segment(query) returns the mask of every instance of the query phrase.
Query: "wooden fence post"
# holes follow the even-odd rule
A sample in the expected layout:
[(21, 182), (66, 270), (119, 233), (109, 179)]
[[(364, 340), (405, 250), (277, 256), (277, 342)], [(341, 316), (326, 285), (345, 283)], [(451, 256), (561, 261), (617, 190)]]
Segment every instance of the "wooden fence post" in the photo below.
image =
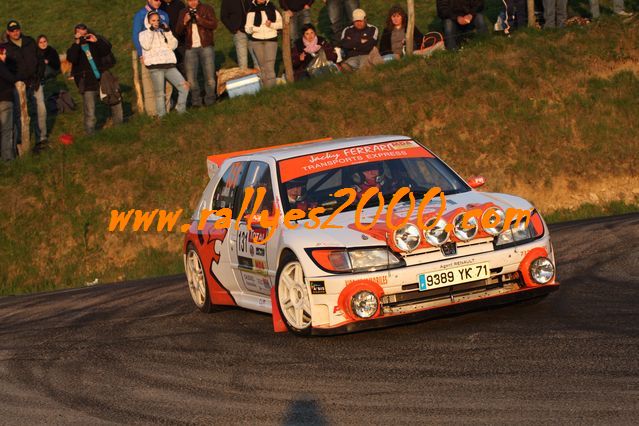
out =
[(20, 115), (21, 125), (20, 131), (21, 133), (21, 143), (18, 147), (18, 153), (20, 157), (30, 152), (31, 145), (30, 140), (30, 119), (27, 106), (26, 87), (25, 83), (19, 80), (15, 85), (19, 98)]
[(527, 0), (528, 16), (528, 26), (531, 27), (536, 27), (536, 22), (535, 9), (534, 0)]
[(408, 15), (408, 19), (406, 33), (406, 54), (409, 56), (413, 54), (414, 46), (414, 39), (415, 17), (414, 0), (407, 0), (407, 5), (408, 9), (407, 13)]
[(294, 80), (294, 75), (293, 71), (291, 51), (290, 32), (290, 17), (286, 10), (283, 13), (283, 29), (282, 52), (282, 56), (284, 64), (286, 77), (287, 81), (291, 84)]
[(140, 80), (138, 65), (138, 57), (136, 51), (132, 51), (131, 58), (132, 56), (133, 76), (133, 81), (136, 94), (136, 106), (138, 113), (143, 114), (145, 113), (143, 96), (141, 87)]

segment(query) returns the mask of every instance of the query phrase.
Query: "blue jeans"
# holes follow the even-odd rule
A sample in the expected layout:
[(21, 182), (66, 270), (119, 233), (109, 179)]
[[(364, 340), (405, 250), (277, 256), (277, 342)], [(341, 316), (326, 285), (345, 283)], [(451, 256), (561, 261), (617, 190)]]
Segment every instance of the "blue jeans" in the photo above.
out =
[(13, 102), (9, 101), (2, 101), (0, 104), (0, 158), (5, 161), (13, 160), (16, 156), (16, 148), (14, 144), (13, 135)]
[(552, 28), (559, 27), (561, 28), (565, 26), (565, 22), (567, 18), (567, 0), (543, 0), (544, 12), (544, 20), (545, 18), (544, 28)]
[[(87, 135), (91, 135), (95, 132), (96, 120), (96, 103), (99, 99), (99, 91), (86, 91), (82, 94), (83, 98), (84, 126)], [(117, 125), (123, 123), (123, 114), (122, 103), (120, 102), (119, 104), (111, 106), (111, 112), (113, 124)]]
[(352, 22), (352, 14), (355, 9), (359, 8), (359, 0), (327, 0), (327, 4), (329, 19), (331, 23), (331, 27), (333, 34), (333, 41), (336, 43), (340, 43), (341, 39), (341, 34), (344, 28)]
[(254, 55), (253, 51), (248, 48), (248, 36), (244, 33), (238, 30), (233, 36), (233, 41), (235, 46), (238, 63), (238, 66), (243, 69), (248, 69), (248, 52), (250, 52), (253, 65), (253, 67), (257, 67), (257, 61)]
[(154, 89), (154, 94), (156, 106), (156, 112), (158, 117), (162, 117), (166, 114), (165, 103), (165, 81), (169, 81), (178, 91), (178, 96), (177, 103), (175, 108), (178, 113), (182, 113), (186, 111), (186, 103), (189, 92), (185, 83), (185, 80), (176, 67), (165, 69), (149, 69), (150, 74)]
[(185, 56), (185, 63), (186, 77), (191, 86), (191, 101), (193, 106), (202, 106), (202, 99), (198, 79), (198, 71), (201, 63), (203, 69), (205, 84), (205, 91), (204, 104), (209, 105), (214, 104), (216, 97), (215, 89), (216, 85), (215, 74), (215, 54), (213, 46), (186, 49)]
[(444, 36), (445, 46), (447, 50), (456, 50), (458, 47), (457, 39), (462, 33), (474, 28), (477, 33), (487, 33), (487, 28), (484, 19), (483, 14), (477, 12), (470, 24), (462, 26), (457, 23), (456, 20), (446, 19), (444, 21)]
[[(599, 0), (590, 0), (590, 6), (592, 18), (599, 18), (600, 16)], [(624, 11), (624, 0), (613, 0), (613, 12), (618, 13)]]
[(310, 8), (308, 9), (303, 9), (299, 11), (294, 13), (290, 20), (290, 37), (292, 41), (295, 41), (302, 37), (301, 31), (302, 27), (306, 24), (311, 22), (311, 17)]
[[(32, 88), (27, 88), (26, 91), (27, 106), (32, 124), (35, 123), (34, 130), (36, 142), (44, 141), (47, 140), (47, 113), (44, 95), (44, 89), (42, 85), (39, 85), (39, 89), (35, 90)], [(18, 107), (14, 109), (14, 126), (17, 129), (14, 136), (17, 144), (21, 143), (21, 123), (20, 108)], [(15, 105), (19, 105), (19, 98), (16, 90), (15, 99)]]

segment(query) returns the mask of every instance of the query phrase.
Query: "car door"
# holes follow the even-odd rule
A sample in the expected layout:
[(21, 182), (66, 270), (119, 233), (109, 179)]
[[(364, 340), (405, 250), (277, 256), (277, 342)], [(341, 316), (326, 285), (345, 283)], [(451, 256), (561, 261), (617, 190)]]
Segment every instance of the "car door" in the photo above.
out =
[[(254, 217), (249, 227), (249, 220), (253, 211), (259, 212), (257, 216), (263, 211), (267, 211), (270, 217), (273, 217), (274, 209), (274, 194), (272, 182), (271, 169), (268, 163), (261, 161), (252, 161), (249, 165), (240, 192), (241, 196), (236, 199), (233, 224), (230, 231), (230, 242), (232, 265), (236, 279), (248, 294), (269, 296), (274, 279), (269, 272), (268, 263), (268, 250), (271, 240), (262, 244), (254, 242), (265, 240), (269, 230), (261, 226), (258, 218)], [(242, 211), (242, 203), (245, 191), (249, 187), (255, 190), (263, 186), (266, 190), (265, 196), (258, 206), (255, 205), (257, 196), (253, 196), (250, 202), (246, 205), (246, 209)]]

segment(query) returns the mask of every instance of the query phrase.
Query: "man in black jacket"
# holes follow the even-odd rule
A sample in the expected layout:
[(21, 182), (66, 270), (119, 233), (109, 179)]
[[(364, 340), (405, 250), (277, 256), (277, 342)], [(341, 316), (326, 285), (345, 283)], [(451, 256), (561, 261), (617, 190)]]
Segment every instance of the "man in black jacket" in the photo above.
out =
[(378, 41), (379, 33), (377, 27), (367, 23), (365, 10), (357, 9), (352, 13), (353, 24), (343, 30), (341, 40), (341, 46), (345, 53), (345, 59), (341, 64), (343, 71), (353, 71), (371, 65), (382, 63), (383, 61), (376, 46)]
[(444, 30), (445, 45), (448, 50), (456, 50), (458, 47), (457, 39), (461, 33), (469, 30), (473, 28), (479, 33), (486, 33), (487, 29), (482, 12), (484, 7), (484, 0), (436, 0), (438, 15), (443, 22)]
[[(47, 114), (43, 88), (38, 77), (39, 61), (37, 54), (37, 46), (34, 39), (21, 33), (21, 26), (17, 21), (13, 20), (8, 22), (6, 31), (7, 39), (6, 47), (7, 53), (7, 58), (6, 63), (12, 73), (16, 76), (17, 80), (25, 83), (27, 91), (27, 99), (30, 104), (29, 111), (37, 110), (37, 125), (35, 128), (36, 144), (34, 151), (39, 151), (47, 141)], [(20, 136), (20, 132), (16, 132), (16, 139), (19, 140)], [(20, 122), (18, 121), (15, 125), (20, 129)], [(15, 116), (19, 120), (19, 115)]]
[(7, 54), (5, 45), (0, 45), (0, 157), (3, 161), (9, 161), (15, 159), (16, 151), (13, 139), (13, 116), (14, 86), (16, 80), (15, 76), (11, 73), (5, 63)]
[[(84, 123), (86, 133), (90, 135), (94, 133), (96, 124), (95, 107), (100, 92), (100, 79), (103, 72), (114, 66), (115, 60), (111, 50), (112, 46), (108, 40), (103, 37), (96, 35), (83, 24), (79, 24), (75, 26), (74, 42), (67, 51), (67, 58), (72, 64), (72, 74), (79, 90), (83, 97)], [(111, 106), (113, 124), (120, 124), (123, 120), (122, 102)]]
[(290, 38), (294, 43), (299, 38), (303, 35), (298, 33), (305, 24), (311, 23), (311, 7), (314, 1), (315, 0), (280, 0), (280, 5), (286, 15), (287, 13), (290, 18)]
[[(233, 40), (236, 50), (238, 66), (243, 69), (248, 68), (248, 38), (244, 30), (247, 14), (252, 4), (252, 0), (222, 0), (221, 11), (221, 15), (220, 19), (227, 28), (233, 35)], [(251, 56), (254, 67), (257, 62), (251, 50)]]

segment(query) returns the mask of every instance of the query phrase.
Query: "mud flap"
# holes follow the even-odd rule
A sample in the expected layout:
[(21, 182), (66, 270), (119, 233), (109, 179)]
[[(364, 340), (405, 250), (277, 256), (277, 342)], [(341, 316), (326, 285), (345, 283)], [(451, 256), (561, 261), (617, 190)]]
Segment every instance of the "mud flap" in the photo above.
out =
[(276, 298), (275, 289), (274, 286), (271, 290), (272, 315), (274, 331), (276, 333), (288, 331), (286, 326), (284, 322), (281, 317), (279, 309), (277, 305)]

